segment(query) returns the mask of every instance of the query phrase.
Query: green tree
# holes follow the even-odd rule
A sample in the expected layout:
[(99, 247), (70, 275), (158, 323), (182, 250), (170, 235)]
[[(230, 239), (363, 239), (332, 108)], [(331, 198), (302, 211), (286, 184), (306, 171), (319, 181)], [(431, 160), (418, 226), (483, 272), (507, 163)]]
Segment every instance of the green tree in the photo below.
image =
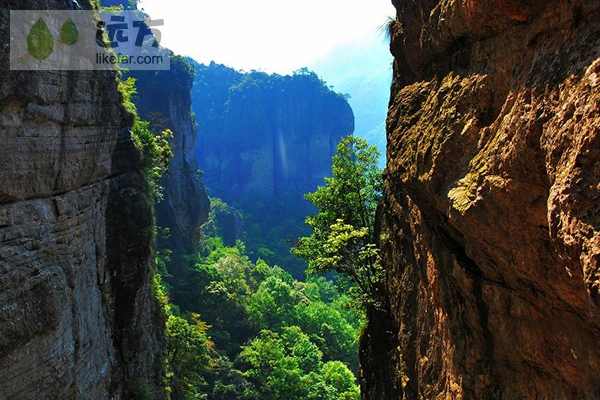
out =
[(247, 346), (243, 350), (240, 355), (240, 362), (246, 366), (245, 373), (248, 379), (254, 383), (257, 389), (259, 399), (270, 400), (296, 400), (305, 399), (307, 392), (307, 388), (303, 383), (303, 377), (312, 371), (320, 369), (322, 354), (316, 345), (310, 342), (309, 338), (297, 327), (286, 327), (280, 334), (265, 330)]
[(191, 321), (172, 314), (167, 317), (166, 327), (167, 347), (167, 364), (170, 370), (167, 377), (173, 399), (189, 400), (204, 399), (202, 395), (202, 388), (206, 387), (205, 375), (211, 359), (210, 351), (213, 345), (207, 335), (208, 326), (200, 320), (199, 315), (191, 315)]
[(309, 335), (312, 341), (317, 344), (326, 356), (328, 360), (339, 360), (344, 362), (351, 366), (354, 370), (358, 371), (357, 346), (357, 331), (343, 316), (337, 309), (330, 304), (320, 301), (307, 302), (301, 302), (295, 307), (296, 315), (296, 323), (305, 333)]
[(347, 368), (345, 364), (339, 361), (331, 361), (324, 364), (322, 368), (322, 377), (327, 386), (333, 387), (338, 396), (336, 399), (343, 400), (356, 400), (360, 399), (360, 391), (356, 384), (354, 374)]
[(251, 319), (259, 326), (274, 329), (292, 322), (294, 318), (294, 306), (298, 300), (297, 293), (290, 282), (287, 282), (279, 277), (275, 276), (268, 276), (260, 285), (258, 289), (249, 300), (248, 307), (248, 312)]
[[(172, 305), (158, 273), (154, 276), (153, 287), (168, 319), (167, 332), (169, 346), (167, 386), (171, 388), (174, 399), (205, 398), (209, 400), (340, 400), (355, 400), (358, 389), (351, 371), (357, 371), (357, 338), (362, 316), (355, 308), (349, 307), (349, 297), (339, 292), (338, 285), (322, 277), (311, 277), (306, 281), (298, 281), (280, 267), (272, 266), (261, 260), (253, 264), (246, 255), (242, 242), (232, 247), (225, 246), (220, 238), (207, 238), (197, 257), (190, 257), (191, 269), (185, 293), (178, 288), (179, 303)], [(157, 263), (162, 264), (166, 255), (157, 253)], [(202, 320), (194, 312), (202, 315)]]
[(244, 367), (246, 377), (255, 384), (257, 399), (264, 400), (302, 400), (306, 399), (317, 400), (359, 400), (360, 392), (353, 374), (343, 363), (338, 361), (323, 363), (321, 351), (298, 326), (285, 327), (280, 333), (264, 331), (248, 345), (244, 349), (240, 355), (240, 361)]
[(232, 356), (238, 353), (241, 345), (259, 331), (252, 327), (246, 315), (246, 305), (248, 297), (255, 291), (258, 284), (254, 277), (254, 266), (244, 253), (244, 248), (242, 244), (232, 247), (226, 247), (220, 239), (212, 238), (205, 241), (205, 255), (200, 257), (196, 262), (190, 277), (184, 285), (180, 285), (180, 303), (185, 311), (199, 312), (211, 326), (211, 336), (228, 354)]
[(320, 273), (335, 271), (349, 277), (358, 288), (361, 299), (368, 303), (377, 302), (379, 298), (379, 283), (382, 273), (375, 229), (376, 210), (382, 194), (383, 181), (382, 172), (377, 165), (379, 154), (375, 146), (371, 146), (363, 139), (349, 135), (341, 141), (333, 158), (332, 167), (332, 176), (325, 179), (325, 185), (320, 187), (314, 192), (306, 195), (307, 200), (314, 204), (318, 210), (316, 214), (307, 218), (306, 222), (312, 229), (312, 235), (301, 238), (293, 251), (298, 256), (305, 258), (309, 265), (309, 272)]

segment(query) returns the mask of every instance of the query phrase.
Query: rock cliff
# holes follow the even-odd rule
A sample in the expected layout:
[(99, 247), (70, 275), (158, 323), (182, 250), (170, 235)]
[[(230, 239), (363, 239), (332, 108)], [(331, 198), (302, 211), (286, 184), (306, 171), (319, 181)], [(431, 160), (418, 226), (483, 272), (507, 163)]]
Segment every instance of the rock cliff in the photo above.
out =
[(393, 92), (388, 119), (388, 159), (384, 201), (380, 213), (381, 245), (386, 272), (387, 310), (373, 313), (362, 343), (362, 357), (365, 376), (364, 395), (366, 399), (600, 399), (600, 169), (600, 2), (588, 0), (420, 0), (412, 1), (396, 0), (397, 20), (392, 26), (392, 51), (395, 57)]
[[(30, 0), (17, 2), (2, 0), (0, 4), (1, 61), (0, 96), (0, 122), (3, 144), (0, 148), (0, 383), (0, 399), (129, 399), (141, 392), (154, 398), (161, 399), (162, 316), (150, 289), (150, 263), (153, 220), (151, 200), (145, 194), (139, 155), (130, 138), (131, 117), (122, 108), (114, 74), (107, 72), (22, 72), (8, 71), (9, 9), (69, 9), (74, 3), (66, 0)], [(89, 7), (88, 1), (78, 1), (80, 6)]]
[(200, 236), (200, 226), (207, 221), (210, 206), (207, 194), (201, 180), (200, 171), (195, 157), (196, 145), (196, 129), (191, 110), (191, 91), (193, 79), (193, 68), (188, 62), (180, 57), (173, 57), (170, 71), (146, 72), (135, 72), (138, 94), (135, 100), (140, 115), (158, 129), (171, 129), (174, 134), (172, 141), (173, 158), (163, 179), (164, 191), (164, 198), (157, 206), (157, 222), (159, 227), (169, 229), (169, 236), (160, 240), (160, 246), (169, 249), (173, 252), (172, 273), (176, 275), (185, 272), (184, 260), (196, 250)]
[(268, 199), (313, 190), (330, 172), (331, 157), (340, 138), (353, 132), (354, 120), (352, 111), (345, 99), (332, 91), (315, 75), (308, 73), (291, 76), (269, 75), (257, 72), (245, 74), (214, 64), (207, 66), (199, 66), (194, 93), (194, 110), (198, 119), (200, 134), (198, 149), (200, 164), (204, 172), (207, 186), (225, 200), (235, 203), (246, 197)]

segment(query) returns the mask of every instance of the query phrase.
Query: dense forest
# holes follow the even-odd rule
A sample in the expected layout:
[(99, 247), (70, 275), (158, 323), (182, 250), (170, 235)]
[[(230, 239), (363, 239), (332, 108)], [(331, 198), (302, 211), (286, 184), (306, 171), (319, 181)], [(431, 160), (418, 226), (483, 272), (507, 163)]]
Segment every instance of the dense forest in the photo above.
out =
[(198, 255), (189, 278), (190, 284), (185, 288), (187, 301), (178, 305), (168, 304), (168, 298), (163, 288), (158, 294), (163, 300), (167, 314), (168, 362), (172, 369), (169, 385), (174, 390), (174, 398), (194, 398), (204, 393), (209, 399), (359, 399), (359, 393), (355, 375), (358, 371), (357, 340), (361, 324), (360, 312), (353, 308), (351, 299), (339, 291), (334, 284), (323, 278), (312, 278), (304, 282), (298, 281), (279, 267), (273, 267), (261, 260), (253, 264), (247, 257), (242, 242), (234, 247), (225, 247), (219, 238), (206, 239), (204, 250)]
[[(213, 107), (237, 108), (230, 103), (254, 96), (253, 101), (271, 108), (265, 97), (278, 93), (283, 99), (300, 98), (298, 120), (290, 127), (280, 120), (274, 130), (286, 129), (284, 140), (305, 140), (304, 135), (319, 123), (306, 103), (322, 96), (349, 116), (345, 129), (351, 129), (352, 114), (343, 97), (331, 92), (315, 74), (303, 69), (291, 77), (256, 73), (244, 75), (218, 65), (202, 66), (180, 57), (173, 57), (170, 72), (124, 74), (119, 85), (125, 107), (134, 117), (132, 133), (136, 145), (143, 154), (147, 191), (155, 203), (157, 213), (155, 271), (152, 282), (153, 294), (159, 301), (165, 321), (166, 351), (164, 361), (164, 386), (172, 399), (247, 400), (360, 399), (359, 380), (358, 343), (368, 296), (364, 278), (371, 265), (362, 270), (344, 267), (349, 256), (374, 258), (372, 244), (357, 246), (361, 241), (374, 239), (363, 230), (372, 231), (381, 172), (377, 170), (378, 152), (363, 141), (350, 137), (342, 139), (340, 126), (332, 126), (324, 148), (306, 148), (322, 152), (318, 159), (311, 155), (315, 169), (303, 182), (296, 182), (300, 170), (290, 172), (282, 159), (273, 158), (270, 175), (261, 171), (253, 178), (257, 186), (239, 194), (250, 181), (244, 176), (232, 176), (229, 167), (216, 166), (225, 177), (214, 182), (217, 191), (241, 208), (234, 208), (218, 198), (212, 198), (208, 218), (199, 237), (185, 231), (176, 222), (180, 212), (192, 228), (204, 206), (196, 185), (216, 177), (191, 170), (194, 163), (189, 152), (190, 124), (197, 121), (199, 128), (216, 124), (212, 119), (223, 119), (230, 125), (226, 111), (213, 109), (203, 122), (185, 112), (190, 106), (187, 96), (194, 75), (194, 91), (202, 90), (203, 98)], [(257, 139), (242, 117), (239, 136), (213, 138), (209, 133), (200, 141), (221, 148), (201, 148), (213, 156), (227, 149), (232, 154), (254, 146)], [(206, 86), (224, 84), (223, 73), (238, 77), (238, 84), (221, 89), (228, 93), (229, 100), (209, 98), (220, 91)], [(325, 233), (336, 220), (340, 226), (325, 236), (299, 237), (316, 229)], [(153, 397), (149, 390), (142, 386), (136, 389), (137, 397)], [(319, 183), (326, 185), (304, 199), (305, 192), (316, 189)], [(176, 203), (187, 198), (195, 201), (197, 205)], [(304, 222), (308, 214), (323, 208), (320, 213)], [(305, 274), (301, 261), (303, 257), (309, 267)], [(172, 82), (167, 88), (162, 82), (165, 78)], [(285, 265), (285, 260), (293, 260), (294, 266)], [(330, 259), (340, 255), (342, 263)], [(331, 240), (336, 242), (334, 249), (329, 248)], [(310, 155), (294, 154), (296, 158)]]
[[(232, 246), (226, 246), (218, 235), (226, 204), (213, 201), (213, 206), (196, 254), (190, 254), (186, 272), (178, 270), (177, 287), (167, 285), (171, 252), (167, 249), (157, 253), (156, 262), (158, 270), (154, 283), (156, 297), (160, 298), (167, 321), (167, 385), (175, 399), (264, 399), (283, 400), (303, 399), (326, 400), (360, 398), (359, 384), (358, 341), (363, 324), (365, 307), (372, 307), (379, 264), (372, 231), (376, 204), (380, 191), (381, 172), (377, 170), (378, 152), (363, 141), (350, 137), (342, 141), (333, 160), (333, 177), (326, 180), (327, 184), (307, 197), (320, 212), (306, 221), (318, 234), (301, 238), (294, 252), (308, 261), (307, 279), (297, 280), (281, 266), (270, 265), (260, 257), (254, 262), (248, 257), (245, 244), (239, 240)], [(176, 302), (170, 301), (170, 293), (176, 297)]]

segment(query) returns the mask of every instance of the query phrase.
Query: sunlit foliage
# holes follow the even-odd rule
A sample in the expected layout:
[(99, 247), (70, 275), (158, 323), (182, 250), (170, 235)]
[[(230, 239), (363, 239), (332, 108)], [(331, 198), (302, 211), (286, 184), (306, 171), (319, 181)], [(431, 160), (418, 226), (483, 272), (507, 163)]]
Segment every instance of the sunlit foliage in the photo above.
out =
[(365, 140), (355, 136), (348, 136), (341, 141), (333, 158), (332, 176), (325, 179), (325, 184), (305, 197), (318, 209), (317, 214), (307, 217), (306, 222), (312, 229), (311, 235), (301, 238), (293, 253), (308, 260), (309, 272), (320, 274), (334, 271), (350, 278), (358, 290), (361, 301), (368, 304), (376, 303), (379, 299), (379, 283), (382, 271), (375, 230), (376, 211), (381, 198), (383, 181), (382, 172), (377, 166), (379, 155), (376, 147), (368, 145)]

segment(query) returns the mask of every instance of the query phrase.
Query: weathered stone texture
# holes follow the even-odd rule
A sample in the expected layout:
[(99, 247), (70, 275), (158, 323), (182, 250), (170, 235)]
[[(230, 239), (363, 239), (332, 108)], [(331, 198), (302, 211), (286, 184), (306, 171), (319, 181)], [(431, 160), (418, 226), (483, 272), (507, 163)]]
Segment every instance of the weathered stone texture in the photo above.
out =
[(392, 48), (395, 58), (395, 76), (388, 120), (388, 166), (380, 225), (389, 307), (382, 315), (375, 316), (366, 332), (362, 349), (366, 380), (364, 394), (367, 399), (599, 399), (600, 393), (600, 3), (596, 1), (439, 0), (397, 1), (398, 19), (393, 28)]
[(159, 240), (160, 246), (172, 250), (170, 274), (185, 280), (185, 274), (188, 270), (188, 257), (197, 251), (201, 234), (201, 225), (207, 221), (210, 207), (208, 196), (203, 184), (199, 167), (195, 157), (197, 131), (192, 117), (191, 100), (191, 91), (193, 79), (193, 71), (183, 59), (174, 56), (171, 63), (171, 71), (149, 72), (135, 72), (138, 94), (136, 101), (140, 115), (151, 122), (156, 129), (171, 129), (174, 135), (171, 142), (173, 156), (167, 172), (163, 178), (164, 199), (157, 204), (157, 222), (160, 227), (169, 229), (169, 237)]
[(131, 119), (122, 108), (113, 72), (17, 72), (8, 70), (8, 9), (72, 8), (71, 1), (0, 1), (1, 66), (0, 91), (0, 293), (0, 400), (37, 399), (129, 399), (135, 391), (145, 390), (160, 399), (162, 336), (160, 311), (152, 296), (149, 283), (152, 210), (145, 194), (138, 153), (132, 145), (129, 134)]

